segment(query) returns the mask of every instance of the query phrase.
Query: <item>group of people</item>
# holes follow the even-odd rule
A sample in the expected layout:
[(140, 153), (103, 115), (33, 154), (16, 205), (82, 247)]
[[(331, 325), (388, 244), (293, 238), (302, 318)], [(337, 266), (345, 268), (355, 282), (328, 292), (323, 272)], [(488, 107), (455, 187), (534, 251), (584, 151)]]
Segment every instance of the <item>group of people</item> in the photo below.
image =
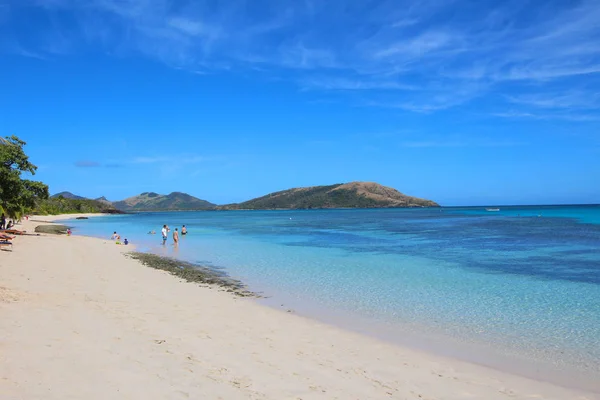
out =
[[(179, 235), (187, 235), (188, 231), (185, 225), (183, 225), (180, 233), (176, 227), (172, 234), (174, 245), (178, 245), (179, 239)], [(115, 241), (116, 244), (121, 244), (127, 245), (130, 243), (126, 237), (123, 241), (123, 243), (121, 243), (121, 237), (115, 230), (111, 236), (111, 240)], [(165, 245), (168, 239), (168, 235), (171, 230), (166, 223), (161, 230), (162, 238), (162, 244)], [(148, 234), (156, 234), (156, 231), (153, 230), (148, 232)]]
[(16, 235), (23, 235), (27, 233), (24, 231), (14, 229), (15, 221), (13, 220), (7, 222), (6, 216), (2, 213), (0, 216), (0, 248), (7, 246), (12, 246), (12, 240), (15, 239)]
[[(162, 229), (161, 231), (163, 243), (161, 244), (165, 245), (168, 238), (168, 235), (170, 231), (170, 228), (165, 224)], [(178, 245), (179, 239), (179, 233), (178, 228), (175, 228), (172, 235), (173, 235), (173, 239), (174, 245)], [(181, 235), (186, 235), (187, 233), (187, 229), (185, 225), (183, 225), (181, 231)]]
[(7, 224), (7, 220), (5, 214), (2, 214), (0, 218), (0, 230), (10, 229), (14, 227), (14, 221), (10, 220)]
[[(121, 237), (115, 230), (111, 238), (111, 240), (115, 241), (116, 244), (121, 244)], [(128, 245), (129, 242), (127, 238), (125, 238), (122, 244), (127, 245)]]

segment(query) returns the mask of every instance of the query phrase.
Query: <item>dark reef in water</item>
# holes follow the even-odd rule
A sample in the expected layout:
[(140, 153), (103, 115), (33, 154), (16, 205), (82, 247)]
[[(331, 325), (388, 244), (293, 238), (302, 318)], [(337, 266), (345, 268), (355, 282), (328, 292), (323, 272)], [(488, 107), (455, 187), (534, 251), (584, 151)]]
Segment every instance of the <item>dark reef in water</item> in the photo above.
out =
[(248, 291), (243, 283), (226, 275), (225, 273), (211, 268), (171, 258), (148, 253), (132, 252), (127, 255), (132, 258), (139, 261), (144, 265), (157, 269), (166, 271), (189, 282), (205, 284), (219, 287), (226, 291), (241, 297), (260, 297), (255, 293)]
[(40, 225), (36, 226), (35, 231), (37, 233), (57, 234), (59, 235), (63, 234), (67, 234), (68, 227), (64, 225), (57, 224), (54, 224), (50, 225)]
[(115, 209), (106, 209), (101, 212), (101, 213), (106, 214), (129, 214), (126, 212), (121, 210)]

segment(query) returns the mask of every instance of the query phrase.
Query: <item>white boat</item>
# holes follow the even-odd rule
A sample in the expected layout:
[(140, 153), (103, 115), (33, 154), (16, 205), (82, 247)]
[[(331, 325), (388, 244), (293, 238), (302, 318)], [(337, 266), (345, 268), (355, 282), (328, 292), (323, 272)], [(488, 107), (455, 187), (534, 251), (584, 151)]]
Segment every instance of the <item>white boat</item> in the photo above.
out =
[(498, 208), (486, 208), (486, 211), (493, 212), (497, 212), (501, 210)]

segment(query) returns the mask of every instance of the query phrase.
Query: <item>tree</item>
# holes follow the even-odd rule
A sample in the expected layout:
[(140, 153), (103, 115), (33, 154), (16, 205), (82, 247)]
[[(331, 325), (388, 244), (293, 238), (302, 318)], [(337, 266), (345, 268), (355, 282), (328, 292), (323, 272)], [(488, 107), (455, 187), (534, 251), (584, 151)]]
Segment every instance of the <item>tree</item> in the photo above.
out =
[(48, 186), (38, 181), (34, 181), (26, 179), (22, 179), (21, 174), (26, 174), (35, 175), (37, 167), (29, 161), (29, 157), (24, 153), (23, 147), (27, 143), (14, 136), (0, 139), (0, 206), (3, 212), (14, 218), (19, 217), (28, 211), (34, 209), (37, 199), (47, 199), (49, 195)]

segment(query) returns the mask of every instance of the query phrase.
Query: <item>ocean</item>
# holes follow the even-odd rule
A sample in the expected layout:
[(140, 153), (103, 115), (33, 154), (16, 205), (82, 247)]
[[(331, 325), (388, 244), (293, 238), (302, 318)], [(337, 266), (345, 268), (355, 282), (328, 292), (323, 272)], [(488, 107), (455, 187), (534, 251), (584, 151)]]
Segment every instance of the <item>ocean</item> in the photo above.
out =
[[(575, 372), (572, 376), (592, 376), (600, 371), (600, 206), (529, 206), (525, 207), (498, 207), (500, 211), (488, 211), (483, 207), (424, 209), (169, 212), (106, 216), (68, 222), (75, 234), (109, 238), (114, 230), (141, 250), (170, 256), (220, 269), (246, 283), (249, 289), (264, 294), (266, 304), (391, 340), (427, 349), (434, 348), (443, 353), (494, 367), (513, 370), (542, 379), (565, 376), (564, 371)], [(189, 232), (174, 248), (171, 235), (166, 246), (161, 246), (160, 230), (163, 224), (180, 229), (185, 223)]]

